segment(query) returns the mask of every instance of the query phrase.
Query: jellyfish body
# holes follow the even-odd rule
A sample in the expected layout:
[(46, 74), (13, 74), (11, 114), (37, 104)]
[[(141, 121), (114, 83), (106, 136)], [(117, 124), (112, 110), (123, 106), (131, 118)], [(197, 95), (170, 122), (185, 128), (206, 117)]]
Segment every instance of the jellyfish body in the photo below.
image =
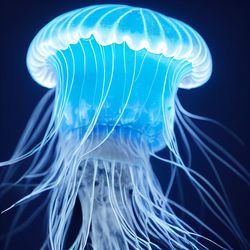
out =
[[(77, 197), (79, 198), (82, 213), (80, 230), (69, 249), (83, 249), (89, 245), (94, 249), (207, 249), (199, 239), (203, 238), (174, 213), (173, 206), (179, 206), (164, 195), (150, 164), (150, 156), (167, 146), (172, 156), (170, 163), (182, 169), (197, 186), (201, 185), (182, 161), (177, 146), (174, 131), (176, 94), (179, 87), (188, 89), (202, 85), (208, 80), (211, 74), (212, 65), (210, 53), (203, 39), (189, 26), (181, 22), (146, 9), (120, 5), (98, 5), (72, 11), (56, 18), (41, 30), (32, 42), (27, 55), (27, 63), (30, 74), (38, 83), (46, 87), (56, 89), (51, 120), (43, 141), (36, 150), (40, 150), (43, 145), (56, 144), (56, 154), (49, 168), (45, 167), (45, 161), (37, 162), (34, 167), (25, 173), (26, 178), (42, 177), (40, 183), (23, 200), (28, 199), (49, 190), (48, 209), (48, 236), (42, 248), (64, 249), (68, 231)], [(227, 222), (234, 232), (238, 232), (236, 226)], [(218, 239), (227, 246), (226, 242), (215, 233)], [(49, 145), (45, 155), (50, 155)], [(199, 223), (204, 226), (200, 220), (196, 218)]]

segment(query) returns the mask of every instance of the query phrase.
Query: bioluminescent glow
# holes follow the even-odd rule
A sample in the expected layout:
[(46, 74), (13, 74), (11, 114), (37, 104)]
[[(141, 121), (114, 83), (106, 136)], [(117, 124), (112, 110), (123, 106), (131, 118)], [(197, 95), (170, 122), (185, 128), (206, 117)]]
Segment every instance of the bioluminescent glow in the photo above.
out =
[[(176, 95), (179, 88), (191, 89), (206, 83), (212, 72), (211, 56), (207, 45), (198, 33), (182, 22), (147, 9), (120, 5), (99, 5), (84, 8), (69, 12), (54, 19), (39, 32), (30, 45), (27, 56), (27, 64), (30, 74), (36, 82), (51, 89), (38, 105), (25, 131), (12, 158), (0, 166), (14, 164), (28, 158), (32, 158), (32, 164), (15, 179), (15, 164), (6, 172), (2, 183), (12, 183), (26, 187), (29, 193), (5, 211), (20, 205), (17, 216), (20, 217), (28, 201), (46, 192), (47, 196), (44, 203), (48, 208), (47, 220), (48, 232), (42, 249), (82, 249), (89, 247), (96, 250), (107, 249), (208, 249), (208, 243), (215, 248), (230, 249), (230, 245), (220, 234), (203, 222), (201, 218), (190, 211), (171, 194), (179, 172), (183, 173), (197, 192), (203, 204), (225, 228), (227, 228), (245, 247), (247, 243), (231, 211), (228, 199), (223, 197), (224, 191), (222, 183), (211, 158), (217, 159), (249, 184), (249, 175), (232, 157), (193, 123), (192, 119), (204, 119), (186, 112), (180, 104)], [(209, 179), (201, 175), (191, 164), (191, 160), (185, 163), (180, 154), (174, 129), (179, 129), (190, 160), (191, 155), (186, 135), (188, 133), (195, 141), (210, 163), (205, 167), (210, 167), (221, 187), (222, 192), (216, 188)], [(67, 247), (66, 240), (77, 198), (81, 205), (81, 225), (73, 242)], [(167, 189), (163, 190), (154, 174), (150, 161), (150, 156), (163, 162), (171, 175), (166, 177)], [(185, 218), (212, 235), (213, 239), (208, 238), (186, 222)], [(8, 240), (18, 231), (18, 217), (13, 223)], [(155, 153), (167, 146), (169, 157), (164, 158)], [(42, 142), (37, 142), (39, 135), (46, 129)], [(214, 146), (218, 152), (211, 150), (209, 144)]]

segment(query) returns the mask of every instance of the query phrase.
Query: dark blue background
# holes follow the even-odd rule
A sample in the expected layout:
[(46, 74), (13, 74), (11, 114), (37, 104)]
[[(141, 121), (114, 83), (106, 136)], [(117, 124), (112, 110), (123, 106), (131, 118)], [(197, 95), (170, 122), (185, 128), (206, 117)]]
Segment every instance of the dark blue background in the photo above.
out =
[[(250, 7), (247, 1), (197, 1), (177, 0), (133, 1), (114, 1), (114, 2), (134, 5), (149, 8), (186, 22), (201, 34), (210, 48), (213, 59), (213, 74), (206, 86), (190, 91), (180, 91), (179, 96), (182, 103), (189, 111), (214, 118), (232, 129), (245, 142), (245, 146), (240, 146), (227, 135), (212, 126), (204, 126), (206, 132), (219, 140), (243, 164), (249, 167), (250, 143), (250, 96), (250, 67), (249, 60), (250, 56), (249, 49), (250, 45), (249, 32), (250, 23), (249, 19)], [(20, 135), (33, 109), (46, 90), (35, 83), (28, 74), (25, 63), (28, 46), (37, 32), (53, 18), (67, 11), (91, 4), (108, 3), (112, 1), (81, 1), (77, 0), (65, 1), (54, 1), (50, 0), (36, 1), (15, 0), (9, 1), (1, 1), (0, 10), (0, 48), (1, 54), (0, 67), (0, 161), (8, 159), (14, 149)], [(234, 211), (245, 234), (250, 231), (250, 197), (248, 188), (236, 177), (231, 175), (225, 170), (224, 181), (232, 202)], [(13, 244), (11, 249), (37, 249), (39, 245), (39, 234), (42, 223), (38, 218), (34, 225), (22, 234)], [(0, 216), (0, 233), (4, 232), (15, 211), (11, 211), (9, 216)], [(202, 164), (202, 159), (196, 157), (196, 165)], [(4, 201), (0, 205), (1, 209), (6, 208)], [(235, 244), (235, 249), (239, 248)]]

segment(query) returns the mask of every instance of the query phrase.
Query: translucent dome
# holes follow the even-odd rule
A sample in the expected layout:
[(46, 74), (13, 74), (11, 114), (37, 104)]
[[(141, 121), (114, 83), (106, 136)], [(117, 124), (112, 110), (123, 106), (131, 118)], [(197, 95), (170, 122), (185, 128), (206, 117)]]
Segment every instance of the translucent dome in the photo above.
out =
[(89, 39), (92, 35), (100, 45), (104, 46), (126, 42), (129, 48), (136, 51), (145, 49), (149, 52), (156, 54), (161, 54), (168, 58), (173, 58), (177, 60), (186, 60), (192, 64), (192, 71), (180, 82), (179, 87), (188, 89), (200, 86), (208, 80), (211, 74), (212, 68), (212, 62), (210, 53), (206, 44), (199, 34), (189, 26), (177, 20), (147, 9), (121, 5), (96, 5), (72, 11), (55, 18), (38, 33), (30, 45), (27, 56), (27, 65), (30, 73), (36, 82), (46, 87), (51, 88), (55, 86), (57, 82), (56, 76), (53, 68), (48, 61), (48, 58), (60, 50), (65, 50), (71, 44), (76, 44), (81, 39)]

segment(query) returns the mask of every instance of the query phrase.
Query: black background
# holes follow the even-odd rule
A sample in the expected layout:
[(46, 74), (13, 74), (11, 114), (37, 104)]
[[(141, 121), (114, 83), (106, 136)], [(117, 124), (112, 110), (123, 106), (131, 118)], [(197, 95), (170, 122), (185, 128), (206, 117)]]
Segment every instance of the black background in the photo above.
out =
[[(250, 7), (247, 1), (190, 1), (184, 0), (166, 1), (134, 1), (129, 0), (125, 1), (113, 1), (117, 3), (123, 3), (152, 9), (185, 22), (199, 32), (207, 43), (213, 57), (213, 74), (208, 83), (202, 87), (189, 91), (179, 90), (179, 96), (184, 107), (193, 113), (199, 114), (214, 118), (230, 128), (245, 142), (244, 146), (239, 145), (225, 134), (213, 127), (206, 127), (206, 132), (219, 140), (244, 165), (249, 167), (250, 143), (250, 80), (249, 53), (250, 41), (249, 36), (250, 20)], [(30, 77), (26, 68), (26, 52), (31, 41), (37, 32), (52, 19), (60, 14), (70, 10), (92, 4), (105, 3), (112, 3), (108, 1), (80, 1), (75, 0), (67, 1), (63, 0), (59, 1), (46, 0), (40, 1), (20, 1), (16, 0), (6, 1), (1, 0), (0, 11), (0, 49), (1, 53), (0, 68), (0, 161), (8, 159), (14, 149), (20, 135), (33, 109), (46, 90), (35, 83)], [(248, 188), (237, 177), (229, 175), (225, 169), (225, 184), (231, 199), (236, 216), (246, 235), (250, 232), (250, 197)], [(12, 245), (11, 249), (38, 249), (40, 223), (37, 219), (35, 226), (30, 228)], [(4, 231), (11, 217), (5, 218), (1, 215), (0, 220), (0, 232)], [(1, 209), (5, 208), (4, 201), (1, 201)], [(199, 161), (199, 157), (195, 160)]]

